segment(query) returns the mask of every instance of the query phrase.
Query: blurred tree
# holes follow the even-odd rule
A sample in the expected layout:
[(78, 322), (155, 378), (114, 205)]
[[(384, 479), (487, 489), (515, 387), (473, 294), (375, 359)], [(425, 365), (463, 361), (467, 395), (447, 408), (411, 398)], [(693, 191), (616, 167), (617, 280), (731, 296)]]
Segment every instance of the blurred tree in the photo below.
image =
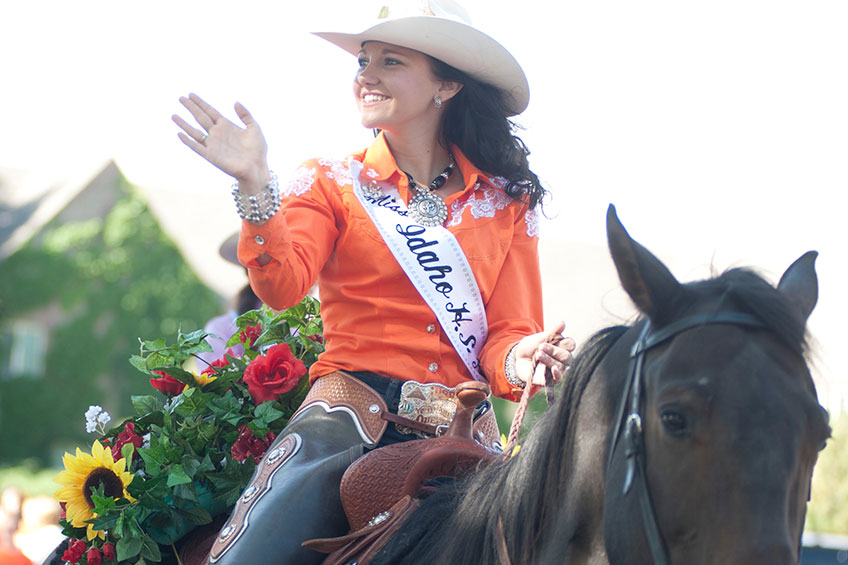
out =
[[(44, 227), (40, 234), (4, 261), (0, 270), (0, 387), (0, 464), (12, 464), (30, 456), (55, 465), (62, 450), (89, 443), (82, 416), (90, 404), (102, 404), (116, 419), (133, 414), (129, 395), (149, 392), (149, 382), (127, 362), (130, 355), (138, 351), (138, 337), (149, 339), (174, 335), (179, 327), (189, 331), (199, 328), (220, 309), (219, 298), (198, 279), (160, 227), (139, 194), (118, 173), (105, 190), (110, 197), (103, 210), (86, 214), (80, 208), (92, 207), (98, 200), (83, 191), (73, 214), (61, 214)], [(25, 349), (27, 338), (32, 342), (31, 350), (44, 349), (42, 362), (22, 363), (18, 350)], [(39, 342), (38, 329), (44, 334)]]
[(811, 501), (808, 507), (806, 530), (821, 533), (848, 535), (848, 414), (843, 413), (831, 422), (833, 433), (826, 449), (820, 454), (814, 473)]

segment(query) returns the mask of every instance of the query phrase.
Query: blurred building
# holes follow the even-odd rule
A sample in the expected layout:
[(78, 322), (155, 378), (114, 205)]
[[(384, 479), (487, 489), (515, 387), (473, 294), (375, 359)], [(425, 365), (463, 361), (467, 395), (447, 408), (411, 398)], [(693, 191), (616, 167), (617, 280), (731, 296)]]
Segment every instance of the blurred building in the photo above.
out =
[(113, 425), (133, 414), (129, 396), (149, 391), (147, 378), (129, 365), (128, 359), (137, 349), (138, 338), (175, 337), (179, 328), (191, 332), (220, 310), (222, 299), (201, 282), (150, 210), (144, 196), (130, 185), (112, 161), (78, 175), (56, 179), (31, 171), (0, 169), (0, 385), (0, 464), (33, 457), (56, 465), (63, 450), (91, 441), (84, 430), (84, 412), (90, 404), (102, 405), (113, 414)]

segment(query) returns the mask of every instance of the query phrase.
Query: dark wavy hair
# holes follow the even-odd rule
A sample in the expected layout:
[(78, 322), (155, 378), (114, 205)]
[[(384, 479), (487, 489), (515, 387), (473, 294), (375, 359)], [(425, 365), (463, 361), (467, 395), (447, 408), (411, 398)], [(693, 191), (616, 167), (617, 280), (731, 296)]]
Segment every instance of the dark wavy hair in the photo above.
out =
[(516, 200), (527, 203), (532, 210), (548, 194), (536, 174), (530, 169), (527, 157), (530, 153), (525, 144), (514, 132), (519, 126), (509, 119), (510, 114), (507, 94), (501, 89), (473, 78), (467, 74), (437, 59), (431, 57), (433, 72), (438, 79), (462, 83), (463, 87), (447, 104), (442, 123), (443, 143), (457, 145), (476, 167), (490, 174), (505, 178), (508, 182), (504, 188), (507, 195)]

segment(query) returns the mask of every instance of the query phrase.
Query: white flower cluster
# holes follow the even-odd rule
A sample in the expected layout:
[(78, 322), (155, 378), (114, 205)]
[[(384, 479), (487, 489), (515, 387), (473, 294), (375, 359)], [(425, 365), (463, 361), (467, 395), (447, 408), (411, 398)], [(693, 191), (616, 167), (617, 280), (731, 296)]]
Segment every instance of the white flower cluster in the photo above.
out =
[(86, 425), (86, 432), (91, 433), (97, 431), (99, 426), (101, 433), (105, 427), (111, 420), (109, 413), (103, 410), (102, 407), (95, 405), (91, 405), (85, 413)]

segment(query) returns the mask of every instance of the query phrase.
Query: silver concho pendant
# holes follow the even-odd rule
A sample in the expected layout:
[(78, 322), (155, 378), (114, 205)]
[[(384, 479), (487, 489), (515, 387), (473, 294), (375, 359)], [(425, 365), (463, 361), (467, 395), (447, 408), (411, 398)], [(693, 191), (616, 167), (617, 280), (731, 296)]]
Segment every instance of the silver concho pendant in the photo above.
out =
[(447, 206), (443, 200), (435, 194), (428, 192), (418, 192), (410, 201), (408, 207), (410, 216), (419, 224), (426, 227), (430, 227), (442, 225), (447, 218), (448, 213)]

